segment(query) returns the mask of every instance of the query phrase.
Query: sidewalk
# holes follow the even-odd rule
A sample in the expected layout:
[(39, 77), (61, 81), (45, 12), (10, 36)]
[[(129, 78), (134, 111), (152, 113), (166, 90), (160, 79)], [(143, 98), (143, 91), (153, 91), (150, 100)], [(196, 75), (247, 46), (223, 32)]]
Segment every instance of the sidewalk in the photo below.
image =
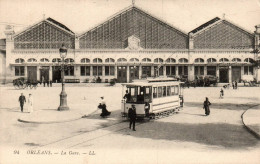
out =
[(63, 111), (59, 111), (52, 109), (48, 110), (44, 109), (46, 110), (38, 110), (31, 113), (28, 113), (24, 112), (25, 115), (21, 116), (18, 120), (18, 121), (26, 123), (33, 123), (44, 124), (59, 123), (71, 121), (77, 120), (82, 118), (83, 114), (79, 112), (73, 110)]
[(249, 109), (243, 113), (242, 117), (242, 121), (246, 128), (252, 133), (259, 139), (260, 139), (260, 105), (254, 107), (250, 109)]

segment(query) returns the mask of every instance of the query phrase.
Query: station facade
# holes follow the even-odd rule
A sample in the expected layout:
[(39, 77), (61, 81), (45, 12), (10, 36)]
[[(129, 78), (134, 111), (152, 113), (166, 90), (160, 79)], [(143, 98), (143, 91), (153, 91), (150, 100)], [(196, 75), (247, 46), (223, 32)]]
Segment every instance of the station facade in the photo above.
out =
[(131, 6), (116, 14), (97, 26), (81, 34), (77, 35), (64, 25), (51, 18), (44, 19), (38, 22), (21, 32), (15, 33), (11, 27), (7, 27), (5, 32), (6, 36), (6, 46), (1, 52), (2, 67), (4, 68), (1, 73), (1, 81), (5, 83), (12, 82), (14, 78), (24, 77), (30, 80), (44, 80), (60, 81), (61, 77), (60, 68), (60, 58), (59, 49), (63, 42), (68, 49), (68, 53), (66, 58), (67, 68), (65, 72), (65, 79), (78, 79), (82, 82), (90, 82), (94, 79), (100, 77), (103, 82), (108, 82), (112, 79), (116, 78), (118, 82), (130, 82), (134, 79), (159, 76), (168, 77), (184, 77), (190, 80), (194, 80), (196, 76), (212, 75), (218, 77), (219, 83), (227, 83), (235, 80), (240, 81), (243, 75), (252, 75), (259, 80), (259, 67), (255, 67), (253, 63), (259, 59), (259, 54), (251, 52), (259, 47), (260, 25), (256, 26), (256, 31), (251, 33), (231, 22), (217, 17), (209, 21), (188, 33), (188, 34), (176, 28), (162, 20), (135, 6)]

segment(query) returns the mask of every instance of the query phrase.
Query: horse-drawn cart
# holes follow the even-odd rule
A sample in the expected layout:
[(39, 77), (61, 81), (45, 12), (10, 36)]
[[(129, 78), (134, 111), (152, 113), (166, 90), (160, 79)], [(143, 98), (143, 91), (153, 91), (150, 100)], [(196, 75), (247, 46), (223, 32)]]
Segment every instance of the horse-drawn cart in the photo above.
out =
[(19, 77), (21, 78), (14, 79), (13, 81), (13, 85), (16, 89), (20, 89), (31, 88), (29, 89), (35, 88), (36, 90), (38, 83), (42, 83), (39, 81), (26, 80), (24, 77)]

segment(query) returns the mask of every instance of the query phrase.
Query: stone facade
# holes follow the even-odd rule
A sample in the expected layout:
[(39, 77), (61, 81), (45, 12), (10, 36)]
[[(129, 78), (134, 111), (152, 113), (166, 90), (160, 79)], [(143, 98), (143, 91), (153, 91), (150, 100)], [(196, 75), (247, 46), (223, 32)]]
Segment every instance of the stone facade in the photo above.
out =
[(259, 26), (256, 26), (256, 33), (251, 33), (226, 20), (215, 18), (193, 30), (187, 34), (150, 14), (135, 6), (131, 6), (118, 13), (99, 25), (79, 35), (76, 35), (64, 25), (50, 18), (41, 21), (33, 25), (20, 33), (15, 34), (11, 28), (6, 28), (5, 73), (5, 77), (4, 81), (9, 82), (18, 77), (25, 77), (29, 80), (44, 80), (60, 81), (60, 75), (59, 66), (60, 56), (58, 50), (63, 42), (68, 49), (68, 53), (66, 60), (69, 66), (65, 73), (65, 79), (80, 79), (81, 82), (87, 82), (100, 77), (103, 83), (115, 78), (120, 82), (131, 82), (133, 79), (140, 78), (160, 76), (181, 76), (193, 81), (196, 76), (213, 75), (219, 77), (219, 82), (231, 82), (235, 80), (239, 81), (244, 74), (252, 74), (258, 79), (258, 68), (251, 64), (258, 59), (258, 53), (252, 53), (253, 49), (259, 49)]

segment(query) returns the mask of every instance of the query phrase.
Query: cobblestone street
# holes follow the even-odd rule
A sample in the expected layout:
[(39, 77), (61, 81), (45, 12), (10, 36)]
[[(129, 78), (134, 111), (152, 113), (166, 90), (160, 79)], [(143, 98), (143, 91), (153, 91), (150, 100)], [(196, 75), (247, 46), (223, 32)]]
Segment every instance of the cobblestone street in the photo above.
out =
[[(178, 161), (185, 163), (207, 163), (213, 160), (217, 163), (240, 163), (247, 162), (256, 163), (260, 160), (258, 156), (260, 148), (258, 139), (253, 135), (247, 131), (242, 122), (241, 116), (245, 110), (257, 106), (259, 102), (259, 94), (260, 88), (241, 87), (237, 90), (225, 90), (225, 95), (224, 99), (219, 99), (219, 87), (201, 88), (190, 88), (184, 90), (185, 105), (183, 109), (174, 115), (156, 120), (146, 121), (139, 121), (137, 125), (137, 131), (133, 132), (128, 129), (128, 122), (120, 117), (120, 112), (122, 92), (120, 85), (112, 87), (98, 85), (90, 87), (76, 86), (69, 84), (66, 89), (70, 111), (60, 112), (56, 111), (59, 103), (60, 86), (49, 88), (39, 87), (35, 90), (16, 90), (11, 87), (0, 87), (1, 96), (0, 101), (1, 136), (0, 145), (11, 149), (15, 148), (30, 149), (73, 149), (82, 151), (89, 150), (95, 150), (96, 156), (89, 159), (98, 162), (99, 160), (98, 155), (114, 157), (118, 156), (118, 150), (120, 150), (120, 156), (125, 156), (124, 160), (130, 160), (127, 154), (131, 150), (135, 150), (134, 152), (142, 162), (157, 161), (163, 162), (168, 158), (174, 157)], [(71, 112), (70, 116), (78, 117), (89, 114), (96, 110), (100, 95), (105, 96), (108, 106), (108, 110), (112, 111), (112, 115), (106, 119), (101, 119), (98, 113), (94, 113), (88, 117), (66, 122), (45, 124), (29, 123), (18, 122), (18, 119), (31, 114), (27, 113), (21, 113), (17, 99), (22, 91), (27, 98), (29, 93), (33, 94), (35, 105), (35, 110), (31, 117), (37, 117), (42, 120), (50, 115), (54, 118), (64, 115), (64, 112)], [(204, 116), (204, 111), (201, 104), (207, 95), (211, 104), (211, 116)], [(223, 155), (228, 156), (225, 158), (215, 158)], [(185, 153), (192, 154), (187, 157), (183, 155)], [(151, 154), (142, 156), (139, 154)], [(207, 158), (202, 157), (207, 154)]]

